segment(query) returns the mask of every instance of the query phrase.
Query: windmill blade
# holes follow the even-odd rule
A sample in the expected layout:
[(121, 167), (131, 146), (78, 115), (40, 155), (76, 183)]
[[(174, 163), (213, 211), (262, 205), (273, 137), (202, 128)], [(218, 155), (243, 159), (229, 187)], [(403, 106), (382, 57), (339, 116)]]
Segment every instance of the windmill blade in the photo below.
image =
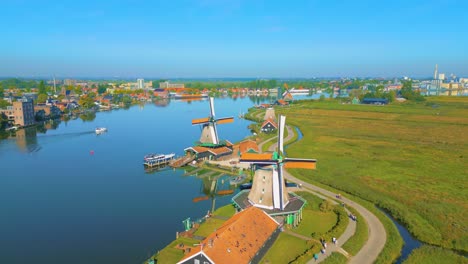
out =
[(225, 118), (221, 118), (214, 120), (219, 124), (223, 124), (230, 123), (234, 122), (234, 117), (223, 117)]
[(284, 168), (292, 168), (311, 169), (316, 169), (316, 164), (317, 160), (315, 159), (311, 159), (291, 158), (286, 158), (283, 160), (284, 166)]
[(209, 196), (202, 196), (198, 197), (193, 198), (193, 200), (192, 200), (194, 203), (206, 200), (210, 199), (209, 198)]
[(209, 118), (201, 118), (199, 119), (193, 119), (192, 121), (192, 125), (196, 125), (209, 123)]
[(212, 97), (210, 97), (210, 109), (211, 117), (213, 118), (215, 117), (214, 102), (214, 98)]
[(284, 206), (283, 187), (284, 182), (282, 169), (282, 165), (280, 163), (277, 168), (277, 174), (279, 187), (278, 194), (279, 202), (279, 206), (280, 210), (284, 210)]
[(284, 150), (283, 146), (284, 136), (284, 132), (286, 116), (280, 115), (279, 122), (278, 127), (279, 125), (278, 134), (278, 147), (277, 149), (280, 154), (282, 154)]
[(219, 144), (218, 131), (217, 133), (216, 123), (214, 122), (213, 121), (212, 125), (214, 133), (214, 144)]
[(277, 164), (277, 161), (272, 159), (273, 157), (271, 153), (262, 154), (252, 153), (245, 153), (241, 155), (239, 162), (242, 163), (252, 163), (256, 164), (273, 165)]

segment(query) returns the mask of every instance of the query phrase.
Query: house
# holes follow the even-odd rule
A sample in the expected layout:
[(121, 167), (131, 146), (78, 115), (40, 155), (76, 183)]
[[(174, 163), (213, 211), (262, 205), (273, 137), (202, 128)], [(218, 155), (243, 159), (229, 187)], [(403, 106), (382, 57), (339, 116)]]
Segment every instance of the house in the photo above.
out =
[(225, 222), (222, 226), (208, 236), (197, 246), (191, 249), (178, 264), (198, 263), (202, 264), (229, 263), (245, 264), (250, 263), (258, 263), (276, 239), (280, 232), (279, 224), (273, 218), (263, 211), (253, 206), (252, 206), (238, 213)]
[(251, 140), (245, 140), (233, 146), (233, 153), (237, 154), (239, 156), (245, 153), (260, 153), (258, 145), (255, 141)]
[(112, 103), (113, 97), (112, 95), (106, 95), (104, 96), (103, 96), (101, 100), (100, 99), (101, 104), (110, 105)]
[(259, 108), (265, 109), (270, 107), (272, 105), (268, 104), (261, 104), (260, 103)]
[(278, 100), (274, 103), (277, 105), (282, 106), (290, 105), (288, 104), (290, 103), (282, 99)]
[(268, 119), (263, 122), (261, 126), (261, 131), (265, 133), (270, 133), (274, 131), (278, 128), (278, 126), (274, 120), (270, 119)]
[(155, 97), (162, 98), (164, 99), (169, 98), (169, 94), (167, 90), (163, 89), (154, 89), (153, 94)]
[(57, 106), (53, 105), (43, 104), (38, 104), (34, 106), (34, 110), (36, 118), (36, 119), (41, 120), (43, 120), (47, 118), (53, 118), (57, 117), (61, 115), (61, 111), (60, 110)]
[(380, 98), (365, 98), (362, 100), (362, 104), (369, 104), (380, 105), (384, 105), (388, 104), (388, 99)]
[(198, 160), (220, 160), (229, 156), (233, 153), (233, 144), (227, 140), (225, 140), (223, 145), (222, 145), (215, 147), (195, 146), (184, 149), (184, 151), (190, 155), (194, 155)]

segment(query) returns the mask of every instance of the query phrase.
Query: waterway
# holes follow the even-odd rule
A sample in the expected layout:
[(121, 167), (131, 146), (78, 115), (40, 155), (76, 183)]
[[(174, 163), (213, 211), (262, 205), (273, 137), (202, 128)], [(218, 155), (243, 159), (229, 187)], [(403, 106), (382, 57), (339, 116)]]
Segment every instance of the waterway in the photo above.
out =
[(412, 236), (406, 228), (386, 212), (382, 210), (393, 222), (396, 226), (404, 242), (403, 248), (402, 248), (400, 257), (395, 261), (396, 264), (400, 264), (402, 263), (408, 258), (412, 251), (422, 246), (424, 244), (423, 243)]
[[(31, 261), (42, 263), (140, 263), (174, 239), (176, 231), (183, 230), (182, 220), (188, 217), (196, 218), (204, 216), (213, 203), (210, 199), (194, 203), (193, 198), (206, 195), (206, 187), (200, 178), (185, 175), (183, 170), (166, 169), (149, 172), (143, 168), (142, 157), (149, 153), (170, 153), (183, 154), (183, 150), (199, 139), (200, 127), (191, 125), (191, 119), (207, 117), (209, 113), (209, 102), (205, 100), (188, 102), (178, 101), (161, 101), (154, 103), (134, 106), (126, 110), (122, 109), (83, 116), (75, 120), (64, 121), (18, 131), (16, 136), (0, 141), (0, 263), (23, 263)], [(249, 121), (237, 118), (240, 112), (245, 112), (253, 105), (271, 101), (269, 98), (215, 98), (216, 117), (235, 116), (235, 122), (218, 126), (220, 138), (236, 142), (250, 135)], [(216, 207), (228, 204), (232, 195), (216, 198)], [(93, 132), (96, 127), (107, 127), (109, 132), (98, 136)]]

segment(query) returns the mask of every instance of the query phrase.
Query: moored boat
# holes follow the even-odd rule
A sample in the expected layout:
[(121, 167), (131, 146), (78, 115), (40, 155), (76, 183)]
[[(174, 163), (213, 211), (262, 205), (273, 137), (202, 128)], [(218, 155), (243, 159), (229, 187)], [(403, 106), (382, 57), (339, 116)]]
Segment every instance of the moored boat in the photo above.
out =
[(208, 97), (208, 94), (203, 93), (201, 94), (176, 94), (174, 95), (175, 99), (187, 99), (200, 98), (204, 98)]
[(150, 153), (152, 154), (145, 155), (143, 160), (144, 162), (143, 164), (146, 166), (154, 166), (168, 163), (172, 160), (174, 159), (175, 155), (174, 153), (168, 154), (158, 154)]

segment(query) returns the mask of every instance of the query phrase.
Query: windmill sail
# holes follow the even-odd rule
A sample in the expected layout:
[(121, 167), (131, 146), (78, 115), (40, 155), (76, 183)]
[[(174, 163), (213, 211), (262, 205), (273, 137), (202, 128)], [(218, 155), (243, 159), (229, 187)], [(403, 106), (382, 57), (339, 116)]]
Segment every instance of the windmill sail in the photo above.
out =
[(216, 124), (221, 124), (232, 123), (235, 119), (232, 117), (225, 117), (216, 119), (215, 114), (214, 102), (214, 98), (210, 96), (210, 113), (209, 117), (196, 119), (192, 119), (192, 125), (202, 125), (203, 127), (201, 136), (199, 140), (201, 144), (207, 144), (213, 146), (219, 145), (220, 143), (217, 130)]
[(284, 145), (284, 133), (285, 123), (286, 117), (282, 115), (281, 115), (279, 119), (278, 139), (278, 149), (277, 149), (280, 154), (282, 154), (284, 150), (283, 143)]
[(214, 98), (212, 97), (210, 97), (210, 109), (211, 117), (213, 118), (215, 117), (214, 102)]
[(277, 152), (271, 153), (256, 154), (254, 153), (243, 153), (239, 161), (240, 163), (250, 163), (256, 166), (255, 173), (251, 190), (248, 196), (249, 201), (254, 205), (261, 208), (285, 210), (285, 209), (289, 203), (289, 196), (286, 187), (283, 174), (283, 168), (291, 168), (314, 169), (316, 168), (316, 159), (290, 158), (284, 157), (284, 130), (286, 117), (281, 115), (279, 118), (279, 123), (277, 148)]

